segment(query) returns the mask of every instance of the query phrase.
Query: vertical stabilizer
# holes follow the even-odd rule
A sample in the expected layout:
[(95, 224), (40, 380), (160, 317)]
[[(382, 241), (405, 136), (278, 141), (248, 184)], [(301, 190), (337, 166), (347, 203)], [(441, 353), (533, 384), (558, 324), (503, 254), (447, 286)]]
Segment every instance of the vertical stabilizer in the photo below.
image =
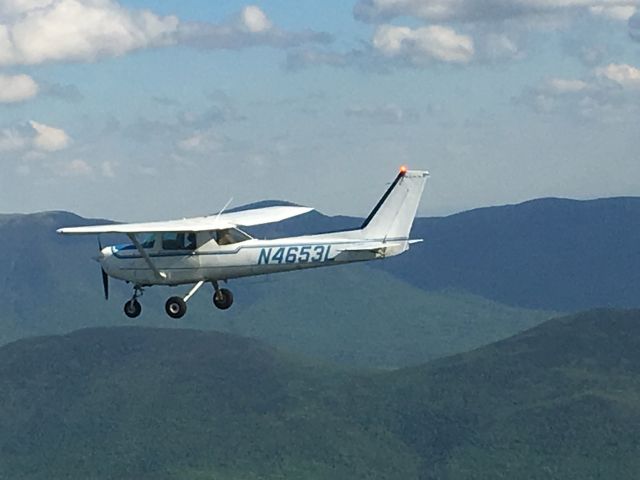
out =
[(402, 168), (392, 184), (362, 225), (361, 229), (365, 238), (389, 240), (407, 240), (409, 235), (426, 182), (429, 175), (427, 171), (412, 171)]

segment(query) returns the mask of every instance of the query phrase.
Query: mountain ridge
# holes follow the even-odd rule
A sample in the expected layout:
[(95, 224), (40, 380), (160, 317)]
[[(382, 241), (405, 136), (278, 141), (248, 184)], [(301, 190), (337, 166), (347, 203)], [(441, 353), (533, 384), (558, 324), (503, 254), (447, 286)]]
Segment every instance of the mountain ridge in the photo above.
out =
[(225, 333), (133, 327), (85, 329), (64, 335), (18, 340), (0, 349), (0, 472), (13, 478), (141, 478), (280, 478), (291, 475), (314, 479), (354, 478), (461, 479), (492, 479), (499, 475), (530, 479), (561, 478), (570, 480), (603, 478), (635, 479), (640, 460), (635, 428), (640, 417), (640, 310), (612, 310), (600, 309), (551, 320), (520, 334), (470, 352), (391, 372), (338, 369), (289, 355), (260, 342)]
[[(162, 307), (168, 295), (186, 294), (185, 287), (147, 289), (143, 299), (143, 315), (137, 320), (128, 320), (122, 313), (122, 305), (131, 294), (131, 287), (116, 281), (111, 281), (111, 300), (106, 303), (102, 297), (99, 266), (90, 260), (97, 252), (97, 239), (89, 236), (69, 237), (55, 234), (56, 228), (82, 221), (72, 214), (57, 213), (28, 216), (0, 224), (0, 242), (12, 247), (0, 251), (0, 301), (5, 307), (4, 321), (0, 326), (0, 342), (43, 333), (61, 333), (85, 326), (118, 325), (130, 323), (170, 327), (181, 326), (225, 330), (261, 338), (286, 349), (346, 364), (394, 367), (424, 361), (431, 358), (488, 342), (519, 331), (547, 318), (547, 312), (525, 312), (453, 290), (442, 292), (426, 292), (369, 265), (354, 265), (240, 280), (231, 284), (237, 301), (231, 311), (221, 312), (213, 308), (208, 285), (189, 302), (189, 313), (182, 322), (176, 323), (164, 314)], [(104, 236), (101, 241), (107, 245), (111, 238)], [(323, 221), (331, 223), (332, 219), (324, 217)]]

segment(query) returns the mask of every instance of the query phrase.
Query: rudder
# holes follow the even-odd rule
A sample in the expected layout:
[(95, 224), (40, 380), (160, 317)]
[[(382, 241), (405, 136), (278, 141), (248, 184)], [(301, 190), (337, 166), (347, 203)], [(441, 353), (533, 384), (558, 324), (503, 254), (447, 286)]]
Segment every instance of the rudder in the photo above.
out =
[(426, 182), (429, 175), (427, 171), (410, 171), (402, 168), (394, 181), (364, 222), (361, 228), (365, 238), (389, 240), (407, 240), (409, 235)]

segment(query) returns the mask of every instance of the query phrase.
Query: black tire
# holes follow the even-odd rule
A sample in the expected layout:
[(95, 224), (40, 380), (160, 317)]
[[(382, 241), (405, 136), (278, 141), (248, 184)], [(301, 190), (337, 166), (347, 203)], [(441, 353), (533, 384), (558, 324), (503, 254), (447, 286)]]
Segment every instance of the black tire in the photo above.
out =
[(225, 288), (221, 288), (214, 293), (213, 298), (213, 303), (218, 309), (225, 310), (231, 307), (233, 303), (233, 295), (231, 291)]
[(181, 297), (174, 296), (168, 299), (165, 305), (165, 310), (167, 314), (171, 317), (176, 319), (181, 318), (184, 316), (187, 310), (187, 305)]
[(124, 304), (124, 312), (127, 317), (132, 318), (136, 318), (141, 314), (142, 308), (139, 302), (135, 299), (131, 299)]

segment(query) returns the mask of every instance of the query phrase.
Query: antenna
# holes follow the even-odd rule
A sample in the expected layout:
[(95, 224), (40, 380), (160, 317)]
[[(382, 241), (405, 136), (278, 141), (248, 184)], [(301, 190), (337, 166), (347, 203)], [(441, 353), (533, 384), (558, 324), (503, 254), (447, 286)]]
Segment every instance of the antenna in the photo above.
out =
[(216, 221), (219, 220), (219, 219), (222, 214), (231, 203), (233, 199), (233, 197), (231, 197), (226, 203), (223, 207), (218, 213), (216, 219)]

